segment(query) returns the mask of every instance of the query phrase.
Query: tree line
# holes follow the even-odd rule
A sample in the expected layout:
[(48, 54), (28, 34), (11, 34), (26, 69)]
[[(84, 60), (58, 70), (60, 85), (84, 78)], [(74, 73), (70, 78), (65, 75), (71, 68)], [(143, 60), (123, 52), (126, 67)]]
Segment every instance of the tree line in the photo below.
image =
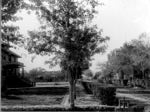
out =
[(126, 79), (130, 80), (137, 79), (143, 79), (145, 80), (149, 78), (150, 68), (150, 43), (148, 34), (144, 33), (142, 33), (139, 37), (138, 39), (134, 39), (129, 42), (124, 43), (124, 44), (122, 47), (115, 49), (108, 54), (108, 61), (104, 64), (103, 65), (102, 70), (102, 74), (107, 77), (112, 78), (114, 77), (114, 75), (118, 74), (120, 79)]

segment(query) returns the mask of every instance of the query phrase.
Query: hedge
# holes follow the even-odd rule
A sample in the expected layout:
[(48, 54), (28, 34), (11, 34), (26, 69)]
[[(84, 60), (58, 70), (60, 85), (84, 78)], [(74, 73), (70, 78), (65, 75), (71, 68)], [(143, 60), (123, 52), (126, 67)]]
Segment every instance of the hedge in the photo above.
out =
[(103, 85), (99, 83), (90, 81), (81, 81), (81, 83), (85, 89), (85, 90), (88, 94), (92, 94), (101, 101), (101, 104), (106, 105), (118, 105), (118, 99), (116, 97), (116, 88), (114, 86), (108, 85)]

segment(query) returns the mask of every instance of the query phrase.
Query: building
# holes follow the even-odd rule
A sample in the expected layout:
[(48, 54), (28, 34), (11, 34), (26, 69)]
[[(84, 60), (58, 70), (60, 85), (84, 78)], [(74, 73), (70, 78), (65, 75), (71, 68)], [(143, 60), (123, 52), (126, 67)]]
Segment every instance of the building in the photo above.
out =
[(2, 71), (3, 75), (10, 75), (8, 74), (16, 75), (20, 75), (20, 70), (21, 68), (23, 72), (23, 67), (24, 67), (23, 63), (18, 62), (18, 58), (22, 58), (20, 56), (10, 50), (9, 49), (10, 46), (8, 44), (4, 44), (3, 42), (2, 47)]
[(2, 91), (6, 89), (6, 88), (17, 87), (31, 86), (31, 83), (28, 79), (28, 81), (23, 77), (24, 73), (24, 64), (19, 62), (18, 63), (18, 58), (22, 58), (20, 56), (13, 52), (9, 49), (10, 47), (10, 45), (5, 43), (2, 43), (1, 46), (1, 55), (2, 53), (1, 57), (2, 63), (1, 62), (2, 68), (2, 84), (1, 88), (2, 86)]

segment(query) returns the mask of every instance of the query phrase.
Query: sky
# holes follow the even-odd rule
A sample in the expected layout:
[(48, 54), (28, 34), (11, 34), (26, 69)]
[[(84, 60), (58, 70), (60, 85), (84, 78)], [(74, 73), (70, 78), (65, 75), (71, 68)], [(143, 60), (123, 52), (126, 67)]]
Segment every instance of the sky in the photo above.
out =
[[(103, 29), (103, 31), (102, 35), (105, 36), (109, 36), (111, 41), (107, 42), (108, 47), (105, 53), (103, 54), (98, 54), (93, 57), (95, 59), (92, 61), (92, 65), (90, 69), (94, 72), (99, 71), (100, 69), (97, 65), (106, 61), (107, 59), (107, 54), (114, 49), (118, 48), (123, 45), (123, 43), (131, 41), (132, 39), (136, 39), (141, 33), (145, 32), (149, 33), (150, 31), (150, 0), (100, 0), (105, 4), (101, 6), (96, 7), (99, 13), (94, 17), (93, 23), (97, 25), (99, 29)], [(22, 56), (22, 58), (18, 60), (26, 65), (25, 70), (29, 71), (33, 68), (40, 67), (44, 68), (47, 70), (60, 70), (59, 66), (57, 66), (53, 68), (49, 68), (49, 66), (44, 64), (44, 61), (49, 58), (45, 56), (46, 57), (36, 56), (36, 57), (32, 63), (31, 60), (32, 55), (28, 55), (28, 52), (21, 48), (20, 48), (13, 50), (17, 53)], [(30, 30), (35, 30), (39, 27), (39, 23), (35, 15), (31, 13), (29, 16), (26, 12), (22, 12), (17, 14), (23, 18), (23, 20), (14, 23), (20, 27), (20, 32), (26, 36), (27, 38), (27, 31)]]

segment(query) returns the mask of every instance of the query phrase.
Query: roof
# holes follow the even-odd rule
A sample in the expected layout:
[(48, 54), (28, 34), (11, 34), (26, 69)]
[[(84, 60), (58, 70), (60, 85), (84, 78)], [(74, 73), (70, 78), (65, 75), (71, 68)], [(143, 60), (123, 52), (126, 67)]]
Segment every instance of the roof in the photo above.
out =
[(12, 51), (8, 49), (3, 49), (2, 47), (2, 51), (6, 52), (10, 55), (12, 55), (16, 57), (20, 58), (22, 57)]
[(11, 47), (10, 44), (4, 42), (0, 44), (3, 46), (1, 47), (9, 47), (7, 48)]
[(2, 51), (6, 52), (10, 55), (12, 55), (16, 57), (20, 58), (22, 57), (12, 51), (8, 49), (11, 47), (12, 47), (9, 43), (3, 42), (2, 41), (1, 46)]

